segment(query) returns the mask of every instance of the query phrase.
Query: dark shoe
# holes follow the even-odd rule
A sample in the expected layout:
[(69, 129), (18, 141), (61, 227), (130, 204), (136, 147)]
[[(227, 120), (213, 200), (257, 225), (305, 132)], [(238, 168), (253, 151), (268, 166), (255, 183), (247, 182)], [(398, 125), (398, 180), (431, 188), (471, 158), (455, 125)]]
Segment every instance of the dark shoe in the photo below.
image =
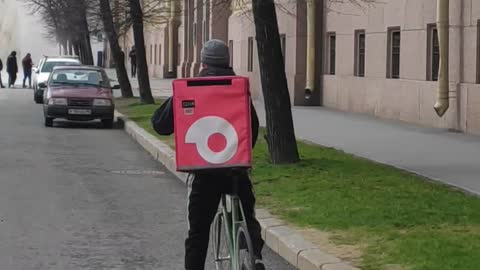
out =
[(266, 270), (265, 266), (262, 260), (256, 260), (255, 265), (255, 270)]

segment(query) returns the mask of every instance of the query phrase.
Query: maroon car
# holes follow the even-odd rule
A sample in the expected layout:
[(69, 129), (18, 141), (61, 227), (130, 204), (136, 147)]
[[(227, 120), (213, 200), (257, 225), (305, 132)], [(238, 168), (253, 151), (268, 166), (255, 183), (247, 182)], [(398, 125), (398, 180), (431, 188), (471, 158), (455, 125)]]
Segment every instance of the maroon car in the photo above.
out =
[(56, 67), (52, 72), (46, 85), (39, 86), (47, 89), (44, 94), (43, 104), (45, 120), (45, 126), (49, 127), (53, 126), (54, 119), (63, 119), (77, 121), (88, 121), (100, 119), (106, 128), (112, 128), (114, 119), (114, 101), (112, 89), (119, 89), (118, 85), (111, 87), (109, 79), (104, 70), (101, 68), (86, 66), (68, 66), (66, 67)]

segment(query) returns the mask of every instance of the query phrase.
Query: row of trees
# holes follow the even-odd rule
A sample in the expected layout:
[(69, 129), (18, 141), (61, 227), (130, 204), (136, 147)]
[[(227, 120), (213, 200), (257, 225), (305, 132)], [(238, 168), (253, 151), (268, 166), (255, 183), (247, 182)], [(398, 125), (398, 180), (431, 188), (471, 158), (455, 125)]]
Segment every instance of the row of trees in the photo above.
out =
[[(167, 22), (171, 15), (169, 7), (173, 0), (153, 0), (147, 1), (133, 0), (24, 0), (32, 6), (32, 11), (41, 14), (44, 20), (49, 36), (54, 37), (63, 46), (65, 51), (81, 56), (82, 62), (86, 64), (93, 64), (93, 57), (90, 42), (90, 35), (100, 31), (105, 33), (108, 39), (123, 97), (133, 97), (132, 90), (124, 63), (125, 55), (119, 44), (119, 37), (129, 29), (133, 30), (137, 59), (137, 69), (141, 103), (154, 104), (154, 99), (151, 93), (144, 40), (144, 23), (158, 23)], [(272, 163), (278, 164), (293, 163), (300, 161), (296, 143), (292, 116), (291, 105), (283, 61), (280, 38), (277, 20), (276, 7), (274, 0), (251, 0), (252, 12), (255, 26), (262, 88), (265, 103), (267, 126), (267, 133), (266, 137)], [(228, 0), (210, 0), (210, 5), (221, 5), (229, 9)], [(363, 2), (371, 2), (375, 0), (325, 0), (331, 2), (350, 2), (356, 4)], [(324, 5), (324, 0), (310, 0), (319, 2), (318, 5)]]
[[(79, 55), (83, 64), (90, 65), (94, 64), (90, 37), (94, 34), (101, 32), (106, 34), (110, 47), (123, 97), (132, 97), (133, 93), (124, 62), (125, 54), (119, 44), (119, 38), (128, 31), (127, 29), (133, 28), (137, 59), (139, 90), (142, 103), (153, 104), (154, 100), (150, 87), (144, 39), (144, 21), (160, 21), (163, 16), (164, 12), (160, 1), (152, 1), (152, 5), (142, 6), (139, 0), (24, 0), (31, 8), (32, 12), (40, 15), (44, 23), (48, 37), (53, 38), (62, 46), (64, 51), (71, 55)], [(144, 8), (148, 8), (148, 12), (144, 12)]]

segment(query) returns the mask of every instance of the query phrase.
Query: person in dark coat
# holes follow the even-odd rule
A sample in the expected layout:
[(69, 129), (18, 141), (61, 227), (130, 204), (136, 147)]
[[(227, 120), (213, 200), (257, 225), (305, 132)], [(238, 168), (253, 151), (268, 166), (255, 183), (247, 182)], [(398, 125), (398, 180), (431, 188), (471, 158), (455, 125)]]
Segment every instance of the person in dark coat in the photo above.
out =
[(8, 58), (7, 61), (7, 73), (9, 74), (9, 78), (8, 87), (10, 88), (15, 85), (16, 78), (18, 71), (18, 66), (16, 56), (16, 51), (12, 51), (12, 52)]
[(0, 60), (0, 88), (4, 88), (3, 82), (2, 81), (1, 72), (3, 69), (3, 63), (1, 59)]
[(130, 52), (129, 51), (129, 56), (131, 64), (131, 74), (134, 79), (136, 76), (137, 62), (136, 51), (135, 46), (132, 46), (132, 48)]
[[(261, 252), (264, 244), (261, 235), (261, 227), (255, 216), (255, 196), (253, 192), (253, 186), (247, 171), (240, 171), (235, 175), (230, 171), (220, 171), (199, 172), (192, 175), (191, 189), (188, 202), (188, 221), (189, 225), (188, 236), (185, 242), (185, 270), (204, 270), (205, 263), (209, 241), (210, 227), (218, 208), (222, 194), (232, 192), (233, 178), (238, 176), (239, 182), (238, 191), (245, 213), (248, 230), (252, 238), (253, 250), (255, 260), (255, 270), (265, 270)], [(222, 41), (213, 39), (205, 43), (201, 53), (202, 61), (202, 69), (198, 77), (217, 76), (236, 76), (233, 70), (229, 65), (229, 47)], [(169, 97), (156, 111), (151, 119), (154, 130), (161, 135), (171, 135), (174, 131), (172, 97)], [(252, 102), (251, 105), (252, 148), (254, 147), (258, 136), (259, 126), (259, 120)]]
[(30, 53), (26, 53), (28, 54), (23, 58), (22, 62), (23, 72), (24, 70), (23, 88), (26, 88), (26, 84), (25, 84), (28, 77), (29, 87), (30, 89), (31, 87), (31, 80), (33, 64), (32, 58)]

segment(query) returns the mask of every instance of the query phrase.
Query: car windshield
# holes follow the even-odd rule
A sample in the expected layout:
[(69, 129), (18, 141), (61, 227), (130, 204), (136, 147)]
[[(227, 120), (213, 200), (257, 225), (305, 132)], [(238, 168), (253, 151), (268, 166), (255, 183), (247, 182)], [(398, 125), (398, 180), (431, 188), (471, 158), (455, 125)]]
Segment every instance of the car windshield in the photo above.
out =
[(110, 86), (108, 78), (101, 71), (97, 70), (75, 69), (70, 69), (66, 70), (62, 68), (61, 70), (57, 70), (52, 73), (49, 83), (52, 86), (68, 85), (79, 86), (86, 86), (90, 85), (92, 86), (109, 88)]
[(79, 63), (71, 61), (48, 61), (43, 64), (41, 72), (44, 73), (48, 73), (52, 72), (53, 68), (56, 66), (66, 66), (79, 65)]

